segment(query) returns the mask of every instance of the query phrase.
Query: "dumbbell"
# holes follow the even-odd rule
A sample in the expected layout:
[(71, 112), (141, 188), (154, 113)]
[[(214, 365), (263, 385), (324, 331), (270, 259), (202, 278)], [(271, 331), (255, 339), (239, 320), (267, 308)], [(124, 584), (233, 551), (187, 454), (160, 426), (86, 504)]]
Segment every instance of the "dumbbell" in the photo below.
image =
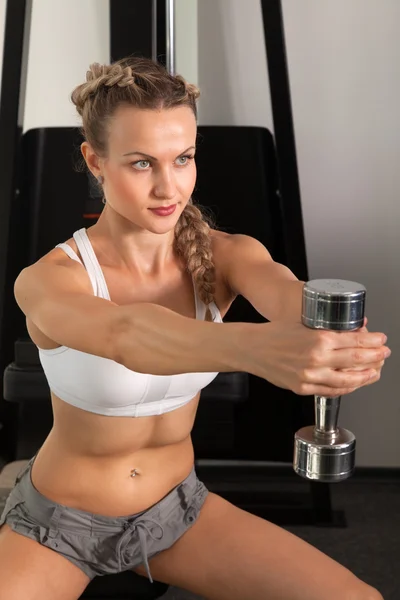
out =
[[(295, 434), (293, 468), (297, 474), (309, 480), (324, 482), (338, 482), (346, 479), (352, 475), (355, 469), (355, 456), (356, 440), (353, 433), (338, 426), (341, 397), (324, 397), (316, 395), (314, 399), (315, 411), (315, 425), (302, 428)], [(302, 323), (308, 328), (338, 331), (354, 331), (362, 327), (364, 322), (366, 289), (363, 285), (353, 282), (335, 279), (312, 280), (304, 285), (302, 303)]]

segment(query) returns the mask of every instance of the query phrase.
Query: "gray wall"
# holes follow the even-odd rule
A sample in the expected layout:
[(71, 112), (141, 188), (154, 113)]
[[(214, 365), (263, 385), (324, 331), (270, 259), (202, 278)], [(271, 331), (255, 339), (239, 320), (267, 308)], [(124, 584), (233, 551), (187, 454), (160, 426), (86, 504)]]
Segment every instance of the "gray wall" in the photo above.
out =
[(86, 70), (91, 62), (110, 62), (109, 10), (109, 0), (33, 0), (33, 6), (29, 57), (24, 130), (39, 127), (62, 126), (73, 126), (79, 123), (77, 113), (69, 98), (74, 87), (85, 80)]
[[(400, 119), (399, 115), (400, 83), (399, 75), (400, 53), (399, 35), (400, 3), (396, 0), (283, 0), (283, 4), (307, 251), (310, 278), (327, 277), (348, 279), (364, 283), (368, 289), (367, 313), (370, 329), (387, 332), (392, 353), (379, 383), (343, 398), (340, 423), (358, 436), (357, 461), (360, 466), (400, 466), (400, 408), (397, 373), (399, 368), (400, 326), (398, 311), (400, 296), (400, 198)], [(199, 85), (206, 93), (201, 102), (200, 123), (272, 126), (260, 5), (258, 0), (202, 0), (199, 4)]]
[(262, 21), (261, 6), (259, 0), (201, 0), (198, 4), (198, 56), (199, 62), (198, 75), (201, 94), (199, 105), (199, 122), (204, 125), (229, 125), (234, 124), (272, 127), (272, 117)]

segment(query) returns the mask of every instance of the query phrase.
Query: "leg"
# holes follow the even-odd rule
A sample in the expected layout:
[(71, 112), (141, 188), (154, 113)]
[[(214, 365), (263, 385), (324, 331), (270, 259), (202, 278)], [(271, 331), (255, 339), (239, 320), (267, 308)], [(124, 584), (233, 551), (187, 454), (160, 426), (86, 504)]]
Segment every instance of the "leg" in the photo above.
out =
[[(196, 523), (169, 549), (152, 558), (149, 562), (152, 575), (154, 579), (185, 589), (211, 600), (242, 600), (247, 597), (256, 600), (342, 600), (384, 600), (379, 592), (361, 581), (347, 569), (299, 538), (267, 521), (241, 510), (215, 494), (209, 493)], [(141, 565), (135, 572), (146, 575)]]
[(86, 574), (65, 558), (54, 551), (41, 545), (35, 541), (13, 531), (6, 523), (0, 530), (0, 600), (60, 600), (76, 600), (80, 597), (90, 580)]

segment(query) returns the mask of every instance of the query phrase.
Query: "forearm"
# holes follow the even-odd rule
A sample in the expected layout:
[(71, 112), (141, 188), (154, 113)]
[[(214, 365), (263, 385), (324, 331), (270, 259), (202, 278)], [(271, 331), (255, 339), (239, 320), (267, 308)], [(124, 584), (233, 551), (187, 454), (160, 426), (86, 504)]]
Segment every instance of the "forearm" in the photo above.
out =
[(168, 375), (193, 372), (222, 372), (245, 371), (247, 366), (246, 353), (246, 341), (258, 325), (251, 323), (213, 323), (187, 318), (161, 306), (149, 303), (137, 303), (133, 305), (119, 307), (120, 316), (116, 333), (118, 361), (129, 369), (139, 372), (157, 375)]
[(279, 282), (279, 301), (278, 303), (279, 309), (276, 316), (273, 320), (286, 321), (292, 321), (301, 322), (302, 300), (303, 288), (305, 282), (296, 280), (297, 281), (290, 280)]

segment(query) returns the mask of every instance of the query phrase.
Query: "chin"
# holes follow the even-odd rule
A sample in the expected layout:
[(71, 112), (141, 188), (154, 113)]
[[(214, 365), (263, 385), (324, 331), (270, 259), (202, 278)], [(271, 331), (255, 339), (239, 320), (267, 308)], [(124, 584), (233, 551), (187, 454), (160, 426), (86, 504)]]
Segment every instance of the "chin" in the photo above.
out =
[(169, 218), (161, 218), (158, 223), (153, 220), (143, 224), (143, 228), (148, 231), (155, 234), (161, 234), (159, 235), (166, 234), (174, 230), (179, 217), (172, 220), (166, 220)]

